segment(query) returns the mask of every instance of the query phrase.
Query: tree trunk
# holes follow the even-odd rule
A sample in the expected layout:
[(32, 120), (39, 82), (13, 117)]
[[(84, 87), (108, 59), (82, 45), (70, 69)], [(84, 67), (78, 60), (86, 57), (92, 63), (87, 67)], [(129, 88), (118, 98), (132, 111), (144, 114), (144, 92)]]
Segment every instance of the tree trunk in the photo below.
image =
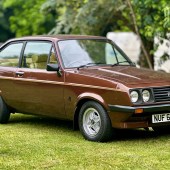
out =
[(141, 43), (141, 48), (144, 55), (148, 64), (149, 68), (152, 69), (153, 67), (153, 65), (151, 63), (150, 57), (146, 48), (145, 47), (144, 42), (143, 42), (140, 34), (139, 31), (137, 24), (136, 18), (132, 5), (130, 0), (127, 0), (128, 6), (129, 4), (130, 12), (132, 19), (135, 29), (135, 31), (138, 36)]

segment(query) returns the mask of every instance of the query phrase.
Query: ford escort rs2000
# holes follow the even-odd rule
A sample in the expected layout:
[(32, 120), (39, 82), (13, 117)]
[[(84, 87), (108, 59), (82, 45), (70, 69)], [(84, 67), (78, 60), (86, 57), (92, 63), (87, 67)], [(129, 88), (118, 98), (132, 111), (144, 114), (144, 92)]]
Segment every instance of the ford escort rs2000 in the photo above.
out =
[(0, 123), (7, 123), (11, 113), (17, 113), (32, 114), (51, 117), (61, 119), (72, 120), (75, 128), (79, 128), (85, 139), (92, 141), (108, 141), (114, 134), (115, 129), (142, 128), (152, 127), (155, 131), (160, 133), (169, 131), (170, 121), (170, 74), (166, 73), (157, 72), (150, 70), (137, 68), (121, 49), (112, 41), (104, 37), (92, 36), (58, 35), (54, 36), (34, 36), (12, 39), (3, 44), (0, 48)]

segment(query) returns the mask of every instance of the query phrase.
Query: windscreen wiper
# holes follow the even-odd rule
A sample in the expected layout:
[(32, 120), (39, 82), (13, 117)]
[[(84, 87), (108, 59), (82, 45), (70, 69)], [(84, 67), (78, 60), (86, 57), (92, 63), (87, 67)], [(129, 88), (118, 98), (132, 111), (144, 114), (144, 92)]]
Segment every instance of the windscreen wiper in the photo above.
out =
[(77, 66), (78, 71), (80, 68), (87, 67), (92, 65), (105, 64), (103, 63), (100, 62), (96, 63), (89, 63), (82, 65), (81, 64), (78, 68)]

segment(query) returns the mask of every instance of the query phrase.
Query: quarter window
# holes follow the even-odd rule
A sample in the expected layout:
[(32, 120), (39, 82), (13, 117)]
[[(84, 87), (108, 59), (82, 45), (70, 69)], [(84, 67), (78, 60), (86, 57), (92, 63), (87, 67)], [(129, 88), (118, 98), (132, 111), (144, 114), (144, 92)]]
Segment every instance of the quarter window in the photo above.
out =
[(50, 58), (49, 63), (52, 64), (57, 64), (58, 63), (56, 57), (54, 49), (54, 46), (51, 50), (50, 54)]
[(14, 43), (16, 44), (11, 44), (9, 45), (0, 52), (0, 66), (6, 66), (17, 67), (18, 65), (19, 59), (21, 52), (21, 48), (22, 50), (23, 43)]
[(27, 42), (25, 49), (23, 58), (22, 63), (22, 67), (26, 68), (41, 69), (46, 69), (47, 62), (48, 56), (49, 56), (52, 44), (48, 42)]

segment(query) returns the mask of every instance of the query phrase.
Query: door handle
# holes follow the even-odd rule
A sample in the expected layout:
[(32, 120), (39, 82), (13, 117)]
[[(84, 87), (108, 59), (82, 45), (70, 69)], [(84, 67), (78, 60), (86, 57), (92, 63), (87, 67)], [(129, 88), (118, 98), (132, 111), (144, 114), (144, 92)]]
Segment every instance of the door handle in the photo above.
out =
[(16, 72), (17, 77), (23, 77), (24, 73), (25, 72)]

